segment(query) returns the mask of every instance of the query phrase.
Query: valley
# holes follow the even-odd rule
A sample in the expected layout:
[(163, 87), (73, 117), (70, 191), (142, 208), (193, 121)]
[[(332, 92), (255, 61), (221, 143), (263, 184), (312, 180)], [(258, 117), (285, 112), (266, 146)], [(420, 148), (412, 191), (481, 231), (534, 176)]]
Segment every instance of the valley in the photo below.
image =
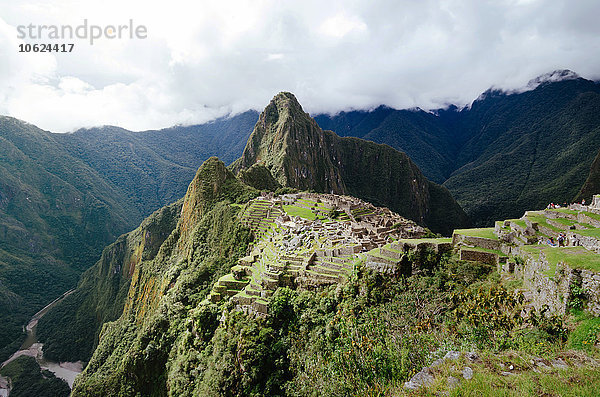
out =
[[(0, 199), (3, 264), (0, 268), (2, 304), (15, 308), (3, 350), (7, 358), (24, 342), (20, 324), (51, 299), (61, 298), (34, 320), (21, 354), (37, 357), (43, 342), (45, 360), (15, 361), (5, 368), (14, 385), (35, 384), (67, 392), (60, 380), (46, 370), (68, 379), (74, 396), (140, 393), (162, 395), (278, 394), (307, 395), (317, 386), (330, 395), (346, 395), (352, 390), (378, 395), (406, 393), (405, 382), (426, 393), (468, 390), (472, 386), (452, 362), (471, 368), (477, 381), (513, 375), (520, 381), (548, 382), (544, 374), (581, 379), (579, 367), (595, 371), (598, 344), (600, 211), (596, 198), (590, 205), (540, 210), (550, 201), (592, 200), (596, 184), (597, 127), (595, 115), (597, 83), (574, 77), (518, 93), (486, 92), (468, 109), (449, 108), (431, 113), (385, 109), (310, 118), (291, 92), (278, 93), (257, 118), (253, 111), (202, 126), (135, 133), (113, 127), (84, 130), (58, 137), (14, 119), (4, 118), (5, 159)], [(20, 286), (13, 270), (27, 263), (35, 278), (35, 291)], [(531, 123), (534, 111), (552, 95), (562, 98), (545, 111), (561, 115)], [(74, 292), (61, 296), (80, 276)], [(568, 246), (553, 246), (560, 234)], [(456, 358), (441, 360), (454, 351), (463, 352)], [(226, 163), (209, 155), (225, 153)], [(511, 352), (527, 359), (517, 364)], [(40, 271), (62, 281), (50, 282)], [(48, 152), (61, 154), (50, 161)], [(168, 148), (169, 139), (180, 143)], [(195, 171), (198, 160), (207, 160)]]

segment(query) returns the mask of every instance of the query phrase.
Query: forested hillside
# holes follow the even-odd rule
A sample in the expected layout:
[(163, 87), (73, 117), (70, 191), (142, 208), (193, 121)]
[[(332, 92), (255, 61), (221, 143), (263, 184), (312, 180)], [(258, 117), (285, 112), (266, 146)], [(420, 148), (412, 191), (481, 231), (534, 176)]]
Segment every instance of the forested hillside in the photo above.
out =
[(112, 126), (79, 130), (71, 134), (57, 134), (56, 139), (74, 156), (85, 162), (105, 178), (126, 192), (128, 202), (134, 205), (145, 217), (161, 207), (177, 200), (183, 196), (198, 167), (203, 161), (212, 156), (220, 156), (227, 164), (236, 159), (242, 152), (245, 143), (255, 124), (258, 114), (252, 110), (232, 117), (222, 118), (206, 124), (189, 126), (177, 126), (161, 130), (134, 132)]
[(532, 81), (536, 88), (515, 94), (492, 89), (483, 94), (469, 107), (462, 109), (451, 106), (447, 109), (432, 112), (397, 110), (381, 107), (369, 112), (364, 111), (344, 112), (334, 116), (319, 115), (315, 119), (325, 129), (330, 129), (343, 136), (355, 136), (381, 143), (385, 143), (409, 155), (426, 176), (448, 188), (475, 223), (488, 226), (495, 220), (518, 216), (526, 209), (543, 207), (550, 202), (569, 202), (575, 199), (587, 178), (600, 144), (600, 86), (595, 82), (583, 79), (568, 71), (558, 71)]
[(56, 139), (55, 135), (13, 118), (0, 117), (0, 362), (17, 349), (24, 338), (22, 327), (34, 313), (67, 290), (75, 286), (79, 274), (95, 262), (103, 247), (125, 231), (134, 227), (141, 214), (127, 199), (123, 191), (105, 179), (81, 160), (70, 155)]

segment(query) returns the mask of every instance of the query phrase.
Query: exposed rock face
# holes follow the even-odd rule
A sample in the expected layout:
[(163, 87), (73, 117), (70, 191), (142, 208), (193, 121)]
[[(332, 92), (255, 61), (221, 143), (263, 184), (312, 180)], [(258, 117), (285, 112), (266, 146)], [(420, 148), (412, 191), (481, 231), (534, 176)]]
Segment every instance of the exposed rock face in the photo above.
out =
[(331, 131), (323, 131), (311, 117), (305, 112), (291, 93), (279, 93), (262, 113), (248, 142), (241, 158), (231, 165), (235, 173), (243, 172), (256, 164), (263, 164), (280, 185), (325, 193), (346, 194), (366, 200), (378, 206), (386, 206), (401, 215), (425, 225), (438, 232), (449, 234), (453, 228), (468, 224), (468, 218), (446, 189), (429, 181), (408, 156), (386, 145), (381, 145), (355, 138), (341, 138)]

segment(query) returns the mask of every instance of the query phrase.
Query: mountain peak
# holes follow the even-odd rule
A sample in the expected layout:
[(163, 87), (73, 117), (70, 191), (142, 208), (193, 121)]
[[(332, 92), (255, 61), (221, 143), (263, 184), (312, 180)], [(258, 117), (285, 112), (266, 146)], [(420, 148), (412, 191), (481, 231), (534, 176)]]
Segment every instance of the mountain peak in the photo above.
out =
[(305, 116), (306, 114), (294, 95), (289, 92), (281, 92), (273, 97), (269, 104), (260, 115), (259, 120), (266, 128), (266, 124), (284, 122), (286, 119)]
[[(428, 181), (408, 156), (390, 147), (354, 138), (341, 138), (331, 131), (323, 131), (309, 115), (305, 113), (292, 93), (283, 92), (276, 95), (261, 114), (241, 157), (231, 167), (238, 175), (252, 185), (263, 188), (254, 180), (274, 186), (290, 187), (303, 190), (354, 196), (371, 202), (376, 205), (385, 205), (402, 215), (421, 223), (428, 224), (437, 231), (451, 233), (450, 227), (469, 223), (466, 216), (447, 190)], [(444, 207), (443, 216), (438, 210)]]
[(275, 95), (271, 101), (271, 103), (288, 104), (294, 104), (298, 106), (300, 106), (300, 105), (295, 96), (292, 92), (282, 91)]
[(323, 132), (317, 124), (308, 114), (304, 112), (294, 95), (288, 92), (281, 92), (275, 96), (261, 114), (257, 123), (248, 141), (241, 158), (231, 166), (236, 173), (248, 169), (255, 164), (263, 164), (280, 185), (293, 187), (306, 190), (313, 189), (326, 192), (345, 193), (345, 187), (337, 174), (335, 166), (326, 154), (326, 144)]
[(535, 88), (542, 84), (562, 81), (571, 80), (575, 80), (581, 77), (578, 74), (570, 70), (566, 69), (557, 70), (543, 74), (529, 81), (527, 87)]
[(258, 192), (238, 181), (231, 171), (227, 169), (224, 163), (216, 157), (211, 157), (204, 162), (197, 171), (196, 175), (190, 184), (184, 198), (180, 221), (180, 231), (182, 234), (190, 231), (192, 226), (195, 225), (205, 212), (217, 202), (226, 198), (235, 202), (241, 198), (246, 200)]

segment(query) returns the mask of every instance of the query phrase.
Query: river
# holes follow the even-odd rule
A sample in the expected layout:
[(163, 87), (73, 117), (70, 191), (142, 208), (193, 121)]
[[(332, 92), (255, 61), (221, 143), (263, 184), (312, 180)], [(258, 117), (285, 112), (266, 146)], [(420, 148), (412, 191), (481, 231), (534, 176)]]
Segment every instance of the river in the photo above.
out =
[[(54, 373), (57, 377), (65, 380), (69, 385), (72, 388), (75, 377), (84, 370), (82, 361), (72, 362), (64, 362), (58, 363), (44, 359), (43, 354), (43, 344), (37, 341), (36, 332), (38, 321), (42, 317), (55, 305), (69, 295), (75, 290), (69, 290), (39, 311), (34, 315), (25, 327), (27, 333), (27, 337), (20, 349), (1, 365), (0, 368), (17, 358), (24, 355), (34, 357), (42, 369), (46, 369)], [(0, 397), (8, 397), (10, 389), (10, 380), (0, 376)]]

